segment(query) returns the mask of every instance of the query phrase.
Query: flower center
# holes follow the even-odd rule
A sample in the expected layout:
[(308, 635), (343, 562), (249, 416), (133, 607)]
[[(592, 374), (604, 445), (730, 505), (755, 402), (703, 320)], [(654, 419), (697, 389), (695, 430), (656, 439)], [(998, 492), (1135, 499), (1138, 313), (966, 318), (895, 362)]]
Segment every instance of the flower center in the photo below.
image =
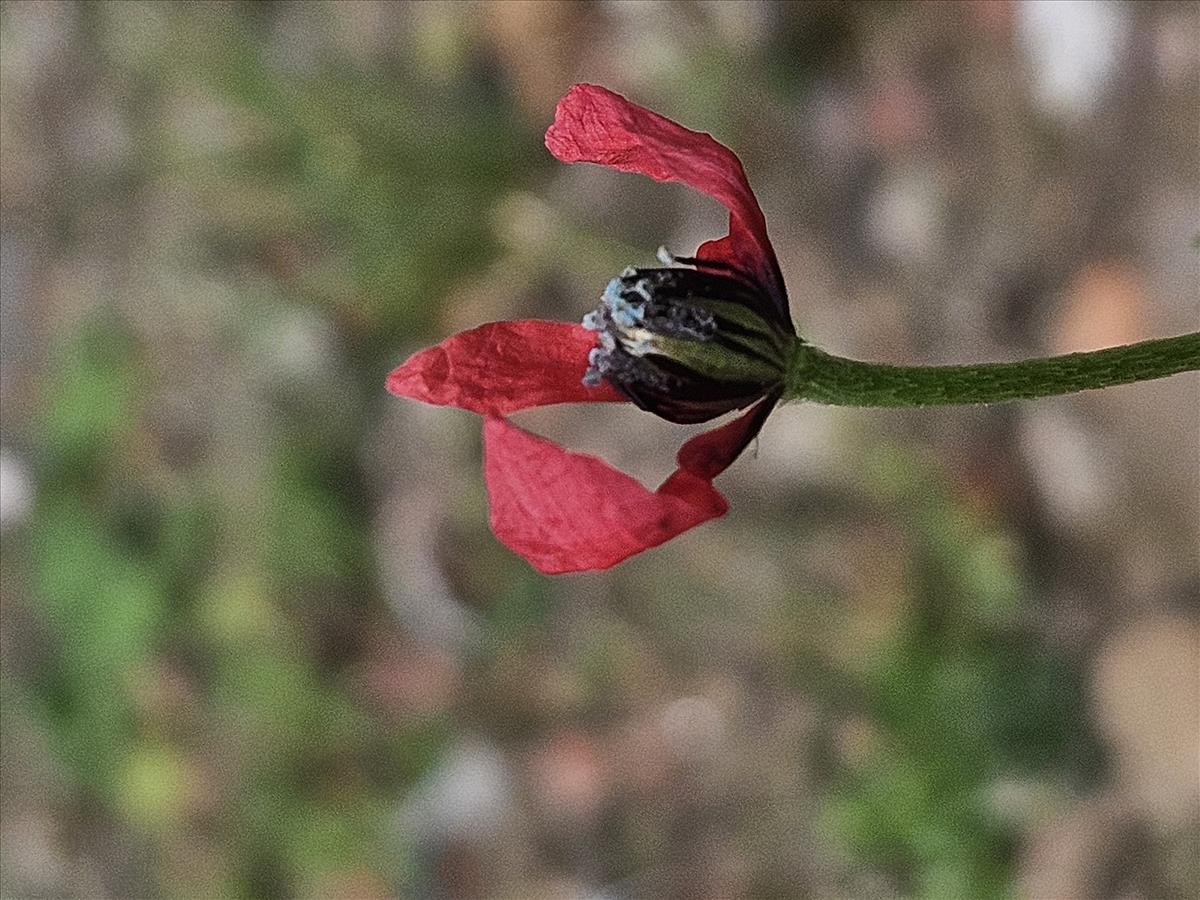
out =
[(607, 284), (598, 307), (583, 318), (583, 326), (598, 333), (598, 345), (590, 352), (583, 384), (596, 387), (605, 378), (639, 406), (675, 422), (699, 422), (752, 402), (780, 381), (796, 337), (776, 321), (770, 303), (751, 281), (714, 271), (716, 265), (699, 267), (628, 268)]

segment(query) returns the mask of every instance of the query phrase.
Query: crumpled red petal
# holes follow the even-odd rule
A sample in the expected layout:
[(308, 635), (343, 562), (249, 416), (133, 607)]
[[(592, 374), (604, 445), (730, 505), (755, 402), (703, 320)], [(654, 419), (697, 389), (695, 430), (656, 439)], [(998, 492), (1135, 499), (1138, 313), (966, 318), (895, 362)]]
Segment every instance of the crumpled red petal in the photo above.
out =
[(546, 575), (605, 569), (728, 511), (726, 499), (712, 486), (711, 480), (727, 468), (756, 436), (779, 397), (771, 395), (739, 418), (686, 441), (676, 457), (680, 467), (654, 492), (595, 456), (573, 452), (499, 418), (488, 417), (484, 425), (484, 471), (491, 507), (490, 518), (493, 531), (503, 543)]
[(490, 526), (499, 540), (545, 575), (606, 569), (639, 552), (662, 543), (727, 511), (727, 502), (709, 481), (683, 468), (674, 472), (657, 491), (650, 491), (636, 480), (594, 456), (573, 452), (522, 429), (504, 419), (489, 417), (484, 422), (484, 474), (490, 501)]
[(662, 182), (681, 182), (714, 198), (730, 210), (729, 236), (703, 244), (697, 255), (705, 259), (726, 262), (754, 273), (782, 304), (787, 296), (766, 227), (765, 219), (736, 155), (707, 134), (693, 131), (597, 85), (577, 84), (558, 102), (554, 121), (545, 134), (545, 145), (561, 162), (591, 162), (646, 176)]
[(500, 416), (523, 409), (566, 402), (619, 401), (626, 399), (606, 383), (591, 388), (580, 383), (586, 370), (588, 353), (596, 344), (596, 334), (574, 324), (536, 320), (495, 322), (453, 335), (435, 346), (418, 352), (389, 374), (386, 388), (393, 394), (433, 404), (454, 406), (488, 416)]
[(702, 433), (686, 442), (677, 453), (677, 461), (681, 468), (699, 477), (711, 480), (731, 465), (761, 430), (766, 420), (778, 401), (780, 394), (775, 393), (766, 397), (746, 413), (721, 426)]

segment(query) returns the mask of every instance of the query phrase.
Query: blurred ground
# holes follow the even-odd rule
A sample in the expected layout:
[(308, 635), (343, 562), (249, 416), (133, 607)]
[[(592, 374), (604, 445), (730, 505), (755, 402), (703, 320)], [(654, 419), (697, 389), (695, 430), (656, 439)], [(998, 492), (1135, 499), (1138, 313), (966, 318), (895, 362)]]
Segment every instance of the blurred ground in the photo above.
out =
[[(1196, 376), (1025, 405), (906, 413), (785, 407), (723, 481), (731, 514), (605, 574), (544, 580), (489, 536), (474, 416), (399, 402), (383, 393), (385, 373), (413, 350), (464, 326), (506, 317), (580, 318), (613, 272), (717, 234), (724, 213), (687, 190), (551, 160), (540, 144), (555, 101), (574, 80), (597, 81), (726, 142), (741, 154), (768, 215), (802, 333), (832, 351), (898, 362), (974, 361), (1089, 348), (1197, 328), (1200, 278), (1200, 6), (1189, 4), (288, 3), (275, 5), (9, 2), (0, 6), (0, 402), (0, 612), (0, 893), (7, 897), (928, 897), (1161, 898), (1194, 896), (1200, 877), (1199, 429)], [(651, 480), (663, 476), (682, 433), (628, 409), (532, 412), (521, 421)]]

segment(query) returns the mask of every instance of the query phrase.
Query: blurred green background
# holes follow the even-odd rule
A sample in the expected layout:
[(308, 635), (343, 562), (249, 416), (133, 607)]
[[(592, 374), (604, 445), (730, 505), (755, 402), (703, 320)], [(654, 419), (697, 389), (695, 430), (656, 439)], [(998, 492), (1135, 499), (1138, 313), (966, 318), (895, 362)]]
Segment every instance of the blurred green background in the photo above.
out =
[[(383, 391), (385, 374), (415, 349), (481, 321), (519, 317), (579, 319), (614, 272), (719, 234), (724, 211), (688, 190), (550, 159), (540, 137), (571, 82), (598, 81), (736, 148), (765, 207), (803, 335), (832, 351), (900, 363), (962, 362), (1083, 349), (1195, 329), (1200, 312), (1196, 209), (1200, 208), (1200, 6), (1193, 4), (322, 3), (6, 3), (0, 6), (2, 541), (0, 576), (0, 893), (5, 897), (690, 897), (1160, 898), (1194, 896), (1200, 877), (1200, 605), (1197, 387), (1195, 376), (1024, 405), (908, 412), (785, 407), (722, 482), (730, 515), (606, 573), (546, 580), (489, 535), (475, 416), (397, 401)], [(528, 412), (520, 422), (656, 482), (686, 432), (623, 407)]]

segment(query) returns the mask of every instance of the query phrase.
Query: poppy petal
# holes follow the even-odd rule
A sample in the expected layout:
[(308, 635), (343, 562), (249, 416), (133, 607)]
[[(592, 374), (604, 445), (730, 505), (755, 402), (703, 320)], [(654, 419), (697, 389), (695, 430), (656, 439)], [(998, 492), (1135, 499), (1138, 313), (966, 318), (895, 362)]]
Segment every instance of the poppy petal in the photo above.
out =
[(484, 424), (484, 474), (490, 501), (490, 526), (499, 540), (546, 575), (604, 569), (726, 512), (728, 503), (709, 481), (686, 469), (679, 469), (655, 492), (594, 456), (573, 452), (524, 430), (503, 419), (488, 416)]
[(485, 415), (503, 415), (522, 409), (566, 402), (623, 401), (623, 397), (607, 383), (591, 388), (580, 382), (588, 366), (588, 353), (596, 344), (596, 334), (574, 324), (536, 320), (495, 322), (453, 335), (437, 345), (418, 352), (388, 375), (387, 390), (396, 395), (438, 405), (449, 405)]
[(748, 183), (741, 163), (734, 153), (707, 134), (693, 131), (597, 85), (575, 84), (558, 103), (554, 121), (545, 134), (545, 145), (562, 162), (589, 162), (647, 176), (661, 182), (681, 182), (718, 200), (730, 213), (729, 236), (703, 244), (697, 256), (746, 269), (761, 280), (786, 313), (786, 293), (760, 207)]
[(766, 397), (746, 413), (719, 427), (702, 433), (687, 441), (677, 453), (677, 460), (682, 470), (690, 472), (700, 478), (711, 480), (729, 467), (759, 433), (766, 419), (779, 400), (779, 392)]

